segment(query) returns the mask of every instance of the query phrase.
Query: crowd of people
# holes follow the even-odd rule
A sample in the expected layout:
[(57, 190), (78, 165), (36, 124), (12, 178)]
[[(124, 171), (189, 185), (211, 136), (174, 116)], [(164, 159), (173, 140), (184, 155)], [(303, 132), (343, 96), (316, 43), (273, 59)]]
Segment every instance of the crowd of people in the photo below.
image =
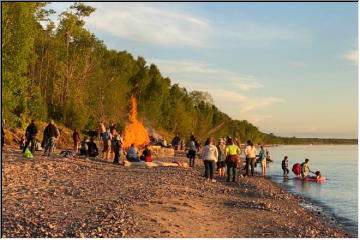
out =
[[(204, 163), (205, 172), (204, 174), (206, 181), (216, 182), (215, 175), (217, 171), (219, 178), (224, 178), (226, 174), (226, 181), (230, 182), (231, 181), (235, 182), (238, 174), (241, 177), (251, 177), (255, 175), (255, 168), (258, 161), (261, 165), (261, 175), (266, 177), (267, 165), (267, 160), (271, 161), (269, 151), (262, 145), (260, 145), (260, 151), (258, 152), (252, 141), (248, 140), (246, 145), (243, 149), (240, 142), (237, 138), (225, 137), (227, 138), (220, 138), (216, 144), (211, 137), (207, 139), (203, 148), (199, 155), (200, 155)], [(298, 178), (305, 179), (313, 179), (318, 180), (322, 177), (320, 171), (314, 172), (310, 170), (309, 159), (305, 159), (303, 163), (294, 164), (293, 171)], [(191, 134), (188, 149), (187, 156), (189, 160), (189, 166), (194, 167), (195, 160), (200, 148), (200, 145), (194, 136)], [(289, 173), (288, 164), (288, 158), (286, 155), (281, 164), (283, 175), (287, 178)], [(241, 157), (240, 157), (243, 153), (245, 156), (245, 167)], [(310, 177), (309, 173), (316, 174)], [(242, 173), (244, 169), (246, 173)]]
[[(72, 133), (73, 147), (73, 153), (76, 155), (90, 157), (99, 157), (105, 160), (113, 161), (114, 164), (120, 164), (121, 156), (132, 162), (142, 161), (151, 162), (152, 160), (151, 156), (152, 154), (151, 150), (147, 144), (140, 156), (134, 143), (127, 150), (123, 146), (123, 140), (122, 133), (116, 129), (115, 125), (111, 124), (106, 129), (104, 122), (100, 121), (98, 130), (95, 133), (91, 132), (90, 137), (86, 136), (82, 139), (78, 130), (75, 128)], [(44, 128), (42, 143), (38, 142), (39, 131), (34, 119), (27, 127), (24, 135), (20, 141), (20, 148), (23, 152), (30, 151), (32, 155), (36, 151), (44, 150), (43, 156), (50, 156), (55, 151), (56, 145), (59, 139), (61, 131), (56, 125), (54, 121), (50, 120), (48, 125)], [(102, 151), (100, 152), (95, 141), (95, 137), (100, 137), (103, 147)], [(4, 129), (5, 121), (2, 121), (2, 146), (4, 146), (4, 140), (5, 134)]]
[[(191, 134), (187, 149), (184, 145), (184, 140), (176, 134), (170, 145), (176, 150), (185, 150), (187, 158), (189, 159), (189, 166), (194, 168), (197, 155), (201, 157), (204, 163), (205, 170), (204, 174), (206, 181), (216, 182), (215, 177), (216, 172), (220, 178), (226, 178), (228, 182), (233, 181), (234, 183), (238, 177), (247, 177), (254, 176), (255, 168), (258, 161), (261, 164), (262, 176), (266, 176), (267, 166), (267, 162), (270, 158), (269, 151), (261, 145), (258, 152), (252, 141), (248, 140), (245, 147), (241, 145), (239, 139), (230, 137), (220, 138), (216, 142), (211, 138), (207, 139), (203, 147), (193, 134)], [(99, 157), (105, 160), (109, 160), (118, 165), (122, 157), (131, 162), (140, 162), (138, 161), (152, 162), (152, 152), (149, 145), (145, 145), (141, 155), (134, 143), (129, 148), (125, 149), (122, 134), (112, 123), (106, 128), (104, 122), (100, 120), (97, 132), (91, 135), (90, 139), (86, 136), (82, 139), (77, 129), (73, 130), (72, 138), (73, 142), (73, 151), (80, 156), (95, 157)], [(41, 144), (36, 140), (39, 133), (38, 127), (33, 119), (26, 129), (20, 144), (23, 153), (29, 150), (32, 154), (37, 150), (44, 150), (43, 156), (50, 156), (55, 150), (61, 131), (51, 119), (46, 127), (45, 127)], [(310, 170), (309, 159), (305, 159), (303, 163), (298, 163), (294, 164), (292, 170), (296, 177), (304, 179), (309, 178), (320, 179), (322, 174), (318, 171), (314, 172)], [(289, 171), (288, 162), (288, 158), (286, 155), (281, 164), (284, 177), (288, 177)], [(103, 148), (100, 154), (97, 145), (94, 140), (97, 136), (101, 139)], [(5, 122), (3, 119), (2, 124), (2, 147), (4, 143), (4, 128)], [(243, 153), (245, 156), (245, 167), (241, 156)], [(309, 173), (316, 174), (310, 177)], [(166, 142), (164, 147), (169, 147)]]
[[(245, 174), (240, 173), (240, 177), (249, 176), (254, 176), (256, 161), (260, 160), (262, 167), (262, 175), (266, 175), (266, 163), (268, 156), (268, 152), (262, 146), (259, 155), (257, 154), (257, 150), (253, 143), (249, 140), (245, 149), (242, 150), (240, 142), (237, 138), (225, 137), (227, 138), (220, 138), (216, 144), (211, 137), (207, 139), (200, 155), (204, 162), (205, 170), (205, 177), (207, 181), (215, 182), (215, 172), (217, 171), (220, 178), (225, 177), (225, 167), (226, 169), (227, 181), (236, 181), (238, 173), (242, 171), (244, 167), (240, 155), (244, 153), (246, 157), (245, 166)], [(190, 138), (187, 155), (190, 167), (194, 167), (195, 159), (197, 154), (200, 150), (201, 144), (196, 139), (193, 133)]]

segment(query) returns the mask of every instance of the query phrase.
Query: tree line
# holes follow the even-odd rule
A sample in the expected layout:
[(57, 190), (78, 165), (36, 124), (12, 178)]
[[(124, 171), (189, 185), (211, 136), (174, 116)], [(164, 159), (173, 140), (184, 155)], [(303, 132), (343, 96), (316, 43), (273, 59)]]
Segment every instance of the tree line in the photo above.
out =
[(128, 52), (108, 49), (104, 43), (84, 27), (86, 18), (94, 12), (95, 8), (76, 2), (67, 10), (59, 14), (59, 22), (57, 26), (50, 20), (49, 16), (56, 13), (52, 10), (45, 10), (45, 2), (2, 2), (2, 117), (6, 119), (8, 126), (23, 127), (31, 118), (45, 121), (52, 118), (68, 127), (87, 130), (96, 129), (99, 120), (115, 124), (121, 131), (127, 123), (130, 104), (129, 100), (132, 95), (136, 97), (138, 105), (138, 117), (147, 126), (185, 137), (193, 133), (200, 138), (211, 137), (235, 136), (244, 141), (249, 139), (257, 143), (293, 144), (302, 143), (344, 143), (340, 140), (284, 138), (260, 132), (257, 127), (245, 120), (233, 120), (214, 105), (211, 97), (207, 92), (197, 91), (188, 92), (185, 88), (171, 82), (169, 78), (162, 76), (156, 64), (148, 64), (142, 56), (135, 58)]

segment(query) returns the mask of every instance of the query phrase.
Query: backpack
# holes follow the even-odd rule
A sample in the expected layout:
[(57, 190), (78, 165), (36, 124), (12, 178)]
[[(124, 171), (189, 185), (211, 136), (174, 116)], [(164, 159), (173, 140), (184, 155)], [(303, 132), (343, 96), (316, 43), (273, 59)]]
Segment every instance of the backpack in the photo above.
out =
[(301, 172), (301, 165), (299, 163), (295, 163), (297, 164), (294, 164), (292, 168), (292, 172), (296, 175), (299, 175)]
[(33, 158), (33, 156), (31, 152), (27, 147), (24, 153), (23, 152), (23, 157), (28, 158)]

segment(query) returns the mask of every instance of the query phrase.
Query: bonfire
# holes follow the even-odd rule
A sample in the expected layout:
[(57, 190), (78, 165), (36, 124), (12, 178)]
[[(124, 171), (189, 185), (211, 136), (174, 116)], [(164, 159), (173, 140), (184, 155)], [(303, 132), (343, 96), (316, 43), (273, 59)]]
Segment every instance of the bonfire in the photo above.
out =
[(136, 147), (137, 146), (143, 146), (151, 142), (147, 131), (143, 124), (137, 119), (137, 103), (136, 99), (134, 95), (132, 95), (130, 101), (131, 105), (131, 109), (129, 115), (129, 119), (130, 123), (126, 126), (124, 133), (124, 147), (126, 148), (130, 147), (130, 145), (134, 143)]

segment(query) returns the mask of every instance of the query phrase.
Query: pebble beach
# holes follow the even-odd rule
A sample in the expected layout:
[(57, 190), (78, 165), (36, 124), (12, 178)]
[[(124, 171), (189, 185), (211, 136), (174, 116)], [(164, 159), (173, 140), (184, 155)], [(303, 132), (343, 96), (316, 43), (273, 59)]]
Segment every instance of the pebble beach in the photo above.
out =
[[(319, 212), (307, 210), (301, 206), (306, 200), (300, 197), (286, 192), (268, 179), (258, 176), (247, 178), (239, 178), (237, 182), (226, 182), (221, 178), (215, 183), (205, 182), (203, 176), (203, 165), (201, 160), (197, 159), (195, 168), (167, 167), (129, 167), (119, 166), (103, 160), (91, 158), (67, 158), (60, 156), (44, 157), (37, 151), (33, 159), (24, 159), (18, 149), (6, 148), (2, 154), (2, 237), (20, 238), (29, 237), (69, 237), (146, 238), (150, 237), (173, 238), (250, 238), (257, 238), (336, 237), (355, 237), (326, 218)], [(178, 157), (179, 161), (187, 162), (185, 157)]]

